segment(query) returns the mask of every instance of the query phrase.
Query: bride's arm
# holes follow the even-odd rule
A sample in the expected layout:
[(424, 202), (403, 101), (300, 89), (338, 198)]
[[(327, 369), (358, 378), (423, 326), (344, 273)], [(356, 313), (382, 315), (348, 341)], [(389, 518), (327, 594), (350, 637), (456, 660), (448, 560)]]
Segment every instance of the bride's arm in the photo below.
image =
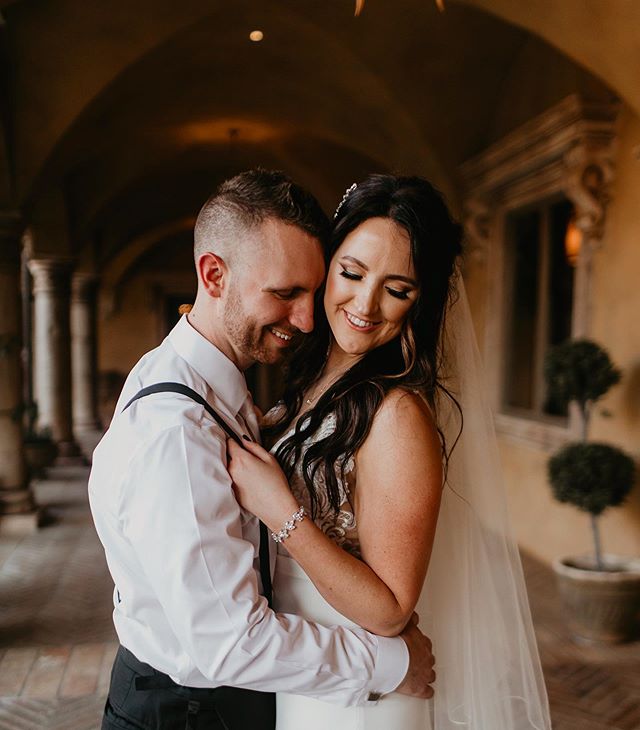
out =
[[(422, 589), (434, 538), (442, 486), (442, 458), (439, 438), (429, 410), (421, 397), (402, 391), (395, 391), (388, 395), (375, 417), (370, 432), (357, 455), (356, 519), (363, 561), (359, 560), (340, 548), (309, 519), (303, 520), (286, 540), (287, 550), (306, 572), (324, 598), (338, 611), (359, 625), (379, 635), (393, 636), (399, 633), (410, 618)], [(297, 508), (297, 504), (275, 459), (255, 445), (247, 445), (260, 459), (256, 459), (234, 446), (229, 449), (233, 458), (229, 466), (241, 503), (264, 521), (271, 530), (278, 531)]]

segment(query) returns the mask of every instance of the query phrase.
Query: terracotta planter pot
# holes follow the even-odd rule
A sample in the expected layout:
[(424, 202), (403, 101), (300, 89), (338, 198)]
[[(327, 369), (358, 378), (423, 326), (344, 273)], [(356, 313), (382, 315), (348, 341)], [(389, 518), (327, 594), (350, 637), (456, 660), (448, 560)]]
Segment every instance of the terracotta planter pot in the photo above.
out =
[(640, 637), (640, 559), (625, 558), (613, 555), (604, 555), (603, 560), (607, 570), (601, 571), (595, 569), (595, 560), (591, 557), (566, 558), (557, 560), (553, 564), (559, 591), (573, 636), (578, 641), (596, 643), (618, 643), (633, 640)]
[(31, 441), (25, 440), (24, 445), (25, 457), (29, 471), (31, 475), (38, 475), (42, 473), (46, 467), (53, 463), (57, 455), (58, 451), (56, 444), (52, 441), (46, 440)]

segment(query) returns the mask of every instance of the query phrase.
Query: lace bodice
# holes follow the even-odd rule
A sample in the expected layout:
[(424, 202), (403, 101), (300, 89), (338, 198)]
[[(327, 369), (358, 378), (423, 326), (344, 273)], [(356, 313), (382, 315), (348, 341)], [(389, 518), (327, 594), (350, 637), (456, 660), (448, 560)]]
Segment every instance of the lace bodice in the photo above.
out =
[[(352, 505), (352, 494), (355, 487), (355, 460), (351, 456), (347, 461), (337, 460), (335, 466), (341, 506), (337, 514), (330, 505), (325, 483), (324, 475), (321, 469), (316, 472), (315, 483), (317, 498), (316, 514), (314, 520), (317, 526), (339, 546), (359, 558), (361, 557), (355, 516)], [(301, 459), (296, 464), (290, 479), (290, 488), (300, 503), (311, 515), (311, 504), (309, 494), (303, 477)], [(304, 442), (303, 449), (335, 431), (335, 416), (331, 413), (325, 420), (315, 434)], [(276, 419), (282, 406), (276, 406), (265, 415), (265, 422), (270, 422)], [(272, 447), (271, 452), (275, 453), (279, 445), (294, 431), (291, 427)], [(279, 550), (286, 553), (285, 548), (279, 544)], [(344, 481), (341, 467), (344, 462)]]

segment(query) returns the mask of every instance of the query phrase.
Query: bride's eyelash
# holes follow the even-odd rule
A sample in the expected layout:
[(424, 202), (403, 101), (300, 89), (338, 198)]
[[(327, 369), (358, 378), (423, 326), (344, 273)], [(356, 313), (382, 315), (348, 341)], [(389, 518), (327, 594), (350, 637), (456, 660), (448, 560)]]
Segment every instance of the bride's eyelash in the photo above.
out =
[[(396, 290), (389, 287), (385, 287), (388, 293), (395, 298), (399, 299), (404, 300), (408, 299), (408, 292), (404, 291)], [(363, 278), (362, 276), (349, 271), (347, 269), (343, 269), (340, 273), (341, 276), (350, 280), (360, 280)]]
[(408, 299), (408, 292), (406, 291), (401, 291), (393, 289), (386, 287), (387, 290), (389, 294), (396, 298), (404, 300)]

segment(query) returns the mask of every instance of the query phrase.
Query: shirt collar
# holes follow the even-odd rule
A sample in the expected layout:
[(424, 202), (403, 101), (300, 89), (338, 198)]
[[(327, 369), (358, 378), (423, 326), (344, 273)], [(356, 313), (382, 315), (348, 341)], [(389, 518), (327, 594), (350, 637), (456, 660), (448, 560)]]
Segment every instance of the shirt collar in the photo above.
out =
[(168, 338), (176, 352), (203, 378), (211, 389), (229, 408), (236, 415), (247, 398), (248, 392), (245, 377), (235, 364), (214, 345), (196, 330), (188, 321), (184, 314), (169, 334)]

